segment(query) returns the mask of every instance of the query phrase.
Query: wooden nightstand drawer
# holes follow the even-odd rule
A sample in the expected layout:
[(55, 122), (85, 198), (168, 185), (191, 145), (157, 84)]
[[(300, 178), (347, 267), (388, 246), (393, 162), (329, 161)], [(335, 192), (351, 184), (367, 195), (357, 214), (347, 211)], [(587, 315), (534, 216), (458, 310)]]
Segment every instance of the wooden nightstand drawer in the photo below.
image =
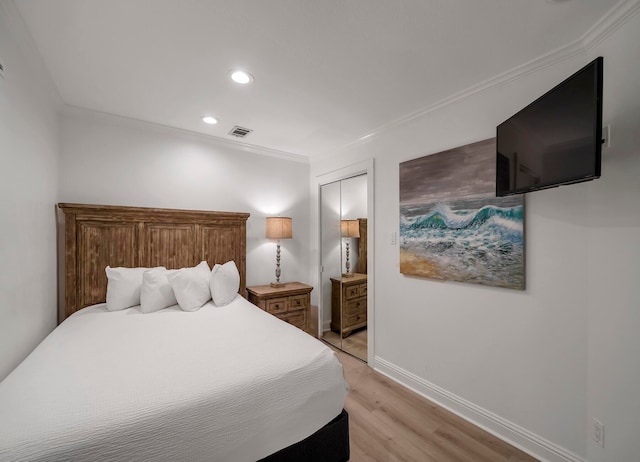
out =
[(367, 320), (366, 313), (362, 314), (359, 314), (348, 316), (343, 321), (343, 329), (354, 328), (358, 327), (361, 325), (365, 325)]
[(359, 285), (353, 285), (355, 286), (346, 287), (345, 291), (345, 295), (347, 299), (355, 298), (356, 297), (360, 296)]
[(305, 308), (308, 306), (308, 297), (305, 293), (305, 295), (301, 295), (293, 296), (289, 297), (289, 310), (294, 310), (298, 309)]
[(300, 310), (284, 314), (278, 316), (278, 318), (299, 328), (305, 331), (306, 327), (306, 310)]
[(347, 316), (357, 314), (366, 314), (367, 306), (366, 298), (361, 298), (359, 299), (351, 300), (347, 302), (344, 310)]
[(281, 298), (270, 299), (266, 300), (266, 311), (272, 314), (278, 314), (288, 312), (287, 299), (288, 298), (285, 297)]
[(358, 287), (359, 294), (366, 297), (367, 293), (367, 283), (363, 283), (365, 284), (360, 284)]

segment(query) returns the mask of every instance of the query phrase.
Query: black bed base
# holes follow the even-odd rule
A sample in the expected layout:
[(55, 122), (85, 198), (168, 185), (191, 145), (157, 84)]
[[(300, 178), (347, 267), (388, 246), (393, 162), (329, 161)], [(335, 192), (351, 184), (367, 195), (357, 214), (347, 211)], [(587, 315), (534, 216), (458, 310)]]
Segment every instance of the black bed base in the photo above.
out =
[(342, 413), (322, 428), (307, 438), (266, 457), (257, 462), (347, 462), (350, 456), (348, 418), (348, 413), (343, 409)]

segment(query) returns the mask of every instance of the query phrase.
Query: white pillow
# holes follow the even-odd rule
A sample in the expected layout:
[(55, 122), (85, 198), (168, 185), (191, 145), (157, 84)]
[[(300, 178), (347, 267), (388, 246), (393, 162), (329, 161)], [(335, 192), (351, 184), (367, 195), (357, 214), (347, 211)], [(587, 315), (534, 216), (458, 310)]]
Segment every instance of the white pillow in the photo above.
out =
[(106, 300), (106, 306), (107, 310), (112, 311), (120, 310), (140, 304), (141, 287), (143, 280), (143, 273), (151, 268), (142, 267), (132, 268), (120, 267), (112, 268), (108, 266), (104, 269), (108, 278)]
[(154, 268), (143, 272), (143, 280), (140, 297), (140, 305), (142, 313), (150, 313), (161, 310), (170, 306), (178, 304), (173, 290), (168, 280), (167, 276), (178, 270), (167, 270), (164, 268)]
[(223, 306), (233, 301), (238, 293), (240, 284), (240, 276), (236, 265), (234, 261), (230, 261), (222, 265), (216, 264), (211, 273), (210, 288), (211, 293), (215, 306)]
[(168, 280), (173, 290), (178, 303), (181, 309), (185, 311), (195, 311), (202, 307), (205, 303), (211, 299), (211, 295), (209, 287), (209, 282), (211, 275), (211, 271), (206, 261), (203, 261), (195, 267), (181, 269), (172, 274), (167, 275)]

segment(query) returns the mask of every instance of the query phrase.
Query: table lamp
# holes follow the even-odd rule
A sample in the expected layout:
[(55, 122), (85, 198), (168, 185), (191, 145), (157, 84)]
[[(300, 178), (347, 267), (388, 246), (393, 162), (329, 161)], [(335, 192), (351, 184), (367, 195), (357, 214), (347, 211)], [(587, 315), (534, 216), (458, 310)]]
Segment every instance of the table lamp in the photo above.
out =
[(346, 244), (346, 272), (341, 276), (346, 277), (352, 277), (353, 273), (350, 272), (349, 251), (349, 238), (360, 238), (359, 229), (359, 220), (341, 220), (341, 238), (347, 238), (345, 242)]
[(292, 238), (292, 218), (288, 217), (266, 217), (266, 238), (270, 239), (274, 239), (277, 241), (276, 264), (275, 274), (276, 276), (276, 282), (271, 284), (272, 287), (283, 287), (285, 283), (280, 283), (280, 277), (281, 273), (280, 264), (280, 239), (285, 239)]

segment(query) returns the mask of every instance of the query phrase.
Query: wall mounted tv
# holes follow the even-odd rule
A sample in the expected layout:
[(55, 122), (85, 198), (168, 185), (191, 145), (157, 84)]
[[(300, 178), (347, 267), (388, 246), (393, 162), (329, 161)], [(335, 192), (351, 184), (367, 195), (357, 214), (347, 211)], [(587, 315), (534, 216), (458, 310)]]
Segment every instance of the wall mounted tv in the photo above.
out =
[(603, 58), (599, 57), (497, 127), (496, 196), (503, 196), (525, 193), (546, 188), (592, 180), (601, 176), (603, 63)]

